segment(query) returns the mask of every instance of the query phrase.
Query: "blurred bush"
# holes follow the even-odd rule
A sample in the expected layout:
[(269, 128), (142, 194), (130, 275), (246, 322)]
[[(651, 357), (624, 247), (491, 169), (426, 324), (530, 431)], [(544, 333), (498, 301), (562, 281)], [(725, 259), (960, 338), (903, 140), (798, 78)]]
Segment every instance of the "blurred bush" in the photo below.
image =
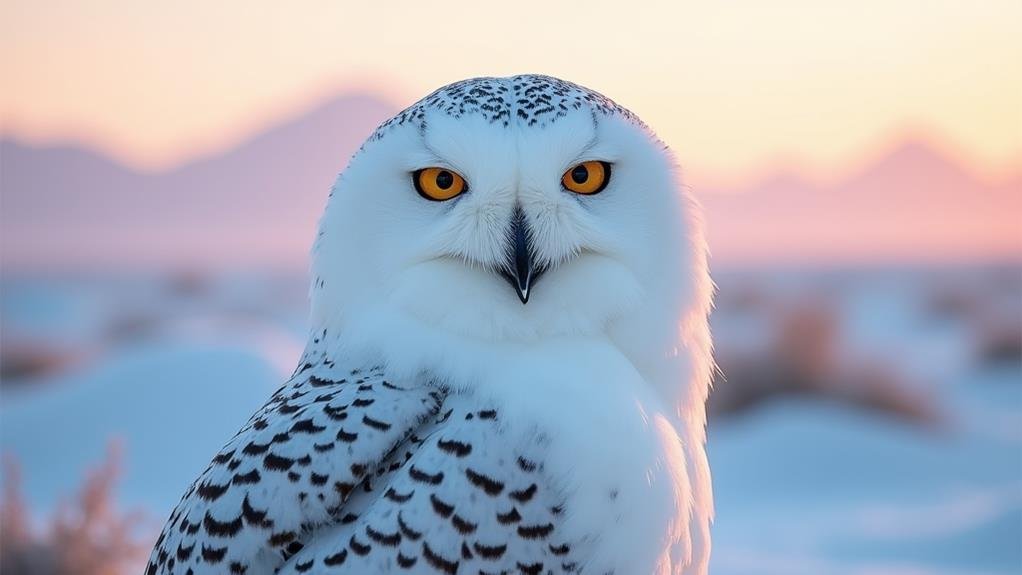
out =
[(120, 512), (114, 503), (113, 488), (120, 473), (120, 449), (112, 444), (105, 461), (88, 473), (80, 490), (72, 500), (61, 503), (45, 528), (36, 529), (22, 499), (19, 465), (10, 456), (4, 459), (4, 485), (0, 511), (0, 573), (7, 575), (115, 575), (128, 572), (141, 564), (148, 547), (137, 534), (141, 521), (141, 514)]
[[(719, 367), (708, 405), (711, 417), (734, 415), (774, 399), (797, 396), (840, 403), (885, 413), (900, 419), (929, 426), (941, 422), (938, 405), (892, 365), (879, 359), (860, 358), (850, 355), (842, 338), (842, 319), (839, 305), (826, 298), (780, 297), (747, 287), (732, 294), (722, 292), (716, 311), (715, 356)], [(719, 337), (723, 331), (730, 337)]]
[(977, 359), (987, 364), (1004, 364), (1017, 367), (1022, 366), (1022, 287), (1022, 271), (1014, 265), (1003, 269), (993, 270), (977, 277), (967, 277), (963, 280), (948, 283), (934, 290), (927, 302), (928, 311), (936, 317), (967, 324), (975, 335), (973, 343)]

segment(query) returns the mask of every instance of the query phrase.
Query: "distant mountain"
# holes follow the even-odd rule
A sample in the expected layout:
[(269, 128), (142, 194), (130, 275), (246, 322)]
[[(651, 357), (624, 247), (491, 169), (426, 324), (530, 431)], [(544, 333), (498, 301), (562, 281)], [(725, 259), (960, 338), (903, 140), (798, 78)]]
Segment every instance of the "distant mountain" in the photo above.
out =
[[(398, 108), (372, 95), (346, 95), (272, 127), (225, 153), (198, 159), (173, 170), (142, 174), (83, 147), (31, 147), (9, 139), (0, 140), (0, 255), (6, 268), (241, 267), (266, 264), (303, 268), (332, 181), (370, 131)], [(695, 191), (705, 207), (715, 262), (865, 262), (1022, 257), (1022, 174), (998, 184), (983, 183), (923, 142), (905, 142), (836, 185), (817, 186), (792, 173), (780, 173), (757, 183), (733, 189)]]
[(696, 191), (705, 208), (710, 244), (715, 260), (725, 263), (753, 262), (828, 263), (966, 262), (980, 260), (1022, 260), (1022, 172), (996, 183), (984, 183), (924, 142), (907, 140), (834, 185), (815, 185), (793, 174), (781, 174), (735, 189)]
[(272, 127), (227, 152), (193, 161), (170, 171), (142, 174), (86, 149), (74, 147), (30, 147), (9, 139), (0, 141), (0, 249), (5, 265), (39, 267), (195, 267), (269, 264), (302, 267), (331, 184), (367, 135), (381, 122), (397, 111), (397, 107), (372, 95), (344, 95), (306, 113)]

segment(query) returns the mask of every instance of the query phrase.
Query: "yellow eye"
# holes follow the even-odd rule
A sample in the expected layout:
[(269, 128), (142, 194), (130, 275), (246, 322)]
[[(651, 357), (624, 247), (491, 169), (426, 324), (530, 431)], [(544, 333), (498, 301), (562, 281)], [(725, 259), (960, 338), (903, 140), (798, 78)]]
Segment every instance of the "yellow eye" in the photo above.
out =
[(420, 195), (427, 199), (435, 201), (443, 201), (451, 199), (463, 193), (467, 187), (464, 179), (455, 172), (444, 168), (433, 167), (417, 170), (413, 175), (413, 181), (416, 189)]
[(562, 185), (568, 190), (579, 194), (590, 195), (595, 194), (603, 190), (609, 182), (611, 170), (610, 163), (599, 161), (586, 161), (571, 168), (562, 175)]

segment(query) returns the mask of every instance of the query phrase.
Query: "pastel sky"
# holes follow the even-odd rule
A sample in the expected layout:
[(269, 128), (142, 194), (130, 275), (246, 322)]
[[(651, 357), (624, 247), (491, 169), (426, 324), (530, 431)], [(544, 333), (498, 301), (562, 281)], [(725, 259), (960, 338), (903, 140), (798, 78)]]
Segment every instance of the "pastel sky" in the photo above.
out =
[(158, 3), (129, 0), (4, 0), (0, 5), (3, 132), (36, 142), (82, 140), (136, 166), (159, 169), (234, 143), (272, 119), (312, 105), (341, 90), (357, 87), (378, 91), (401, 106), (441, 85), (468, 76), (537, 72), (553, 74), (596, 88), (637, 112), (676, 149), (688, 167), (707, 178), (723, 181), (755, 174), (779, 163), (796, 166), (810, 174), (831, 172), (908, 133), (946, 144), (978, 174), (993, 177), (1022, 167), (1022, 3), (1017, 0), (823, 2), (816, 0), (757, 2), (538, 2), (304, 1), (300, 3), (185, 0)]

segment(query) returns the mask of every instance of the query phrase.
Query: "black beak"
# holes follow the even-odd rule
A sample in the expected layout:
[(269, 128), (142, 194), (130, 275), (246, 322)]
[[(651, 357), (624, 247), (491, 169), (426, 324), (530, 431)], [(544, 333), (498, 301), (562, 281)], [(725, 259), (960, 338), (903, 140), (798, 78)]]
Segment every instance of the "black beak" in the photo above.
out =
[(528, 236), (528, 225), (521, 208), (516, 208), (512, 219), (509, 237), (510, 243), (509, 260), (501, 271), (501, 275), (514, 287), (520, 300), (524, 305), (528, 302), (531, 287), (546, 268), (536, 268)]

